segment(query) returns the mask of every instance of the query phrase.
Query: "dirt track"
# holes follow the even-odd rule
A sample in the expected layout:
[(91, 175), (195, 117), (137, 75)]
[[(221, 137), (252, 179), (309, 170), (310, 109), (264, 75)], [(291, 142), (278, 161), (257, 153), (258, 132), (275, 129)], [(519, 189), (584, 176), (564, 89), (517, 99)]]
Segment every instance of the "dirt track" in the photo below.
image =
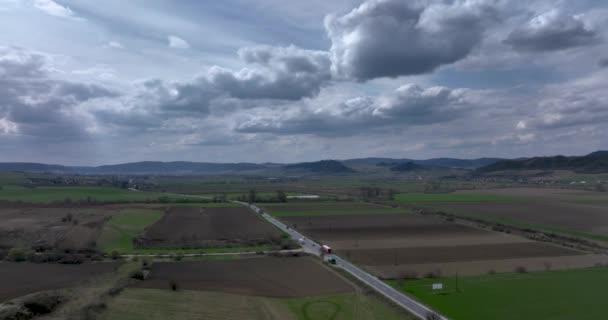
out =
[(246, 259), (168, 263), (154, 263), (150, 278), (137, 284), (137, 287), (147, 288), (170, 289), (170, 281), (176, 281), (179, 288), (191, 290), (218, 291), (240, 294), (268, 296), (275, 297), (299, 297), (315, 295), (334, 294), (354, 291), (353, 287), (315, 260), (309, 257), (289, 258), (258, 257)]
[(111, 272), (120, 265), (117, 263), (87, 263), (79, 265), (47, 264), (15, 263), (0, 262), (0, 302), (8, 300), (24, 295), (40, 291), (65, 288), (75, 286), (84, 281), (88, 280), (101, 274)]
[(281, 237), (280, 231), (257, 216), (249, 209), (242, 207), (219, 207), (215, 208), (195, 207), (172, 207), (159, 221), (147, 228), (143, 236), (144, 240), (140, 243), (140, 247), (147, 248), (196, 248), (255, 245), (269, 243), (271, 239), (276, 239)]

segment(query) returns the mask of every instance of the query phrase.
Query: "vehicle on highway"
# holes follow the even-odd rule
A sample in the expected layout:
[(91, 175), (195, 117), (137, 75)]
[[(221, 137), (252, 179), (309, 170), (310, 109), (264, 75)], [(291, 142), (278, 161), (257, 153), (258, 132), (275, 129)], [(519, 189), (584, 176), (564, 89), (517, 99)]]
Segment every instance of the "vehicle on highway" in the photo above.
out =
[(327, 245), (322, 245), (320, 250), (322, 251), (320, 252), (327, 254), (331, 254), (332, 252), (332, 248)]

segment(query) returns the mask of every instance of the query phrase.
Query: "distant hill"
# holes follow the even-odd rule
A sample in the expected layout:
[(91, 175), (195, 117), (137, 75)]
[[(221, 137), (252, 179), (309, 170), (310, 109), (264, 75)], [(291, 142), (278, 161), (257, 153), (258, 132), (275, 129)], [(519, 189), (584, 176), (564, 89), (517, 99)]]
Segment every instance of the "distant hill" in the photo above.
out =
[(33, 172), (37, 173), (46, 172), (68, 172), (72, 169), (65, 166), (57, 165), (53, 165), (37, 163), (0, 163), (0, 171), (27, 172)]
[(597, 151), (584, 156), (565, 156), (561, 155), (549, 157), (537, 157), (512, 160), (504, 160), (479, 168), (478, 171), (482, 173), (489, 172), (511, 170), (570, 170), (580, 172), (596, 173), (601, 172), (608, 172), (608, 151)]
[(401, 163), (391, 167), (390, 170), (396, 172), (408, 172), (413, 171), (424, 170), (425, 168), (424, 166), (418, 165), (412, 162), (404, 162), (406, 163)]
[(498, 161), (505, 160), (500, 158), (489, 158), (467, 159), (445, 158), (435, 158), (423, 160), (404, 159), (384, 158), (362, 158), (358, 159), (352, 159), (344, 160), (343, 163), (347, 165), (355, 165), (388, 166), (393, 166), (397, 164), (411, 162), (415, 164), (427, 167), (438, 167), (464, 169), (475, 169), (492, 164)]
[(174, 174), (180, 175), (189, 174), (216, 174), (266, 169), (268, 166), (259, 164), (249, 163), (209, 163), (187, 162), (158, 162), (147, 161), (113, 165), (107, 165), (96, 167), (90, 170), (95, 173), (106, 174)]
[(342, 162), (334, 160), (321, 160), (323, 161), (311, 162), (306, 162), (288, 165), (284, 166), (285, 169), (290, 170), (303, 170), (315, 173), (325, 173), (334, 174), (349, 173), (353, 173), (356, 171), (351, 168), (343, 164)]

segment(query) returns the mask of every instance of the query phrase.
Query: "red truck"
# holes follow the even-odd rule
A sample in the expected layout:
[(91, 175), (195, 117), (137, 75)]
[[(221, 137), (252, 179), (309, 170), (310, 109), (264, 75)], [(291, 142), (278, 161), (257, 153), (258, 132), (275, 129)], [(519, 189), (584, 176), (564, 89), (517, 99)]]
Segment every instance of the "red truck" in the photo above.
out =
[(327, 245), (322, 245), (321, 248), (321, 252), (327, 254), (331, 254), (332, 252), (332, 248)]

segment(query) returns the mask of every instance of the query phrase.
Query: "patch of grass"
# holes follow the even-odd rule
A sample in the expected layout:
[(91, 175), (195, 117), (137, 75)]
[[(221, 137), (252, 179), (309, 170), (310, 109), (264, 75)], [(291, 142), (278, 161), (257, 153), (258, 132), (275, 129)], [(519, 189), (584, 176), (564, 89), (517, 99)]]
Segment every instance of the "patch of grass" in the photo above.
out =
[(405, 319), (381, 301), (369, 296), (358, 296), (354, 293), (329, 296), (298, 298), (269, 298), (265, 297), (214, 292), (183, 290), (176, 291), (156, 289), (128, 288), (108, 303), (106, 310), (97, 318), (102, 320), (169, 319), (181, 319), (185, 320), (206, 319), (239, 320), (243, 319), (256, 320), (260, 319), (289, 320), (394, 320)]
[(298, 211), (271, 212), (270, 214), (275, 217), (296, 216), (305, 216), (328, 215), (352, 215), (367, 214), (371, 215), (378, 214), (404, 214), (409, 213), (407, 209), (367, 209), (363, 210), (320, 210)]
[(85, 201), (89, 200), (93, 201), (110, 202), (138, 202), (155, 201), (162, 197), (166, 197), (172, 200), (178, 200), (188, 198), (181, 196), (161, 193), (143, 192), (132, 191), (124, 189), (108, 187), (73, 187), (46, 187), (24, 188), (4, 188), (0, 189), (0, 200), (29, 202), (34, 203), (43, 203), (62, 202), (68, 199), (71, 201)]
[(143, 233), (146, 226), (153, 224), (161, 218), (163, 214), (161, 210), (145, 209), (123, 209), (120, 213), (113, 216), (105, 225), (100, 238), (100, 247), (104, 252), (109, 253), (116, 251), (122, 254), (134, 252), (133, 239)]
[(374, 296), (353, 293), (351, 294), (345, 294), (317, 297), (295, 298), (284, 299), (284, 301), (298, 320), (335, 320), (366, 319), (389, 320), (404, 319), (403, 315), (399, 314), (388, 305)]
[(271, 299), (259, 297), (212, 292), (181, 290), (176, 291), (157, 289), (139, 289), (131, 288), (125, 290), (108, 304), (106, 311), (98, 318), (102, 320), (137, 320), (141, 319), (156, 320), (176, 319), (185, 320), (212, 319), (235, 320), (249, 319), (254, 320), (268, 319), (266, 311), (271, 310), (273, 314), (286, 312), (280, 304), (272, 303)]
[(395, 196), (395, 199), (401, 202), (410, 203), (435, 203), (439, 202), (448, 203), (477, 202), (517, 202), (522, 201), (522, 199), (515, 197), (501, 195), (481, 194), (468, 194), (446, 193), (440, 194), (399, 194)]
[[(605, 300), (605, 285), (608, 281), (608, 268), (591, 268), (575, 270), (528, 273), (509, 273), (459, 278), (457, 290), (455, 278), (428, 279), (405, 281), (388, 281), (391, 285), (411, 295), (438, 310), (451, 319), (458, 320), (509, 320), (513, 319), (530, 320), (541, 319), (564, 320), (574, 319), (581, 320), (590, 320), (606, 318)], [(443, 283), (444, 291), (433, 291), (430, 286), (434, 283)]]

